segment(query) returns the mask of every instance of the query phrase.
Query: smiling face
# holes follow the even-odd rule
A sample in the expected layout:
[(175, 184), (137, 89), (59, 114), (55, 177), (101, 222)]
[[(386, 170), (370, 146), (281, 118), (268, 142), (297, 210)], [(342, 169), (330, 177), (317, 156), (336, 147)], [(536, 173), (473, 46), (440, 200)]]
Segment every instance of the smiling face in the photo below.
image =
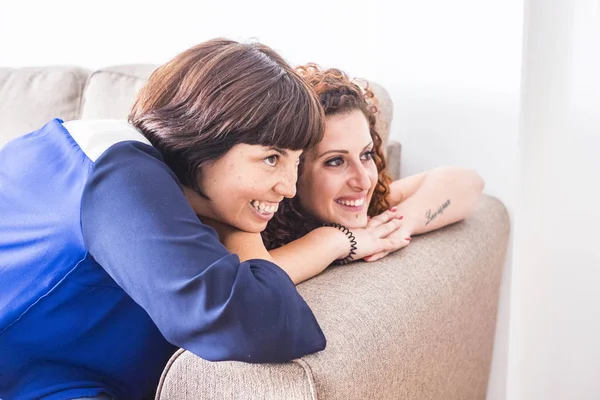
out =
[(368, 121), (359, 109), (349, 113), (330, 116), (326, 118), (326, 127), (323, 140), (306, 155), (298, 183), (298, 196), (302, 208), (321, 222), (336, 222), (351, 228), (364, 227), (367, 223), (367, 211), (379, 176), (373, 157), (373, 143), (369, 129)]
[(263, 231), (284, 197), (293, 197), (296, 192), (296, 187), (298, 160), (302, 152), (271, 148), (259, 145), (237, 144), (222, 157), (216, 161), (202, 167), (199, 176), (199, 185), (210, 200), (205, 199), (187, 189), (186, 196), (197, 214), (215, 219), (244, 231), (257, 233)]

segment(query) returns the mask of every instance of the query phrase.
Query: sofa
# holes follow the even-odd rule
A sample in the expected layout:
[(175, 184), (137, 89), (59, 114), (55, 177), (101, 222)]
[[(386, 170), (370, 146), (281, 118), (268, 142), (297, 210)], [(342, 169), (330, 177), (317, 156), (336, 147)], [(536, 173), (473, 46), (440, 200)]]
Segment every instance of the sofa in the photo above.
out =
[[(295, 400), (434, 399), (453, 400), (484, 399), (491, 365), (500, 284), (510, 230), (510, 223), (506, 209), (498, 199), (484, 194), (473, 213), (465, 220), (428, 234), (415, 236), (409, 246), (375, 263), (356, 262), (345, 266), (332, 266), (316, 277), (298, 285), (297, 289), (312, 309), (328, 341), (324, 351), (282, 364), (250, 364), (239, 362), (208, 362), (183, 349), (178, 350), (166, 365), (156, 392), (156, 399), (284, 399)], [(122, 65), (91, 71), (81, 67), (63, 66), (32, 68), (0, 68), (0, 147), (13, 138), (36, 129), (55, 116), (64, 120), (103, 118), (125, 118), (136, 94), (156, 67), (152, 65)], [(369, 82), (380, 101), (381, 114), (378, 125), (386, 147), (389, 173), (396, 178), (400, 176), (400, 144), (387, 139), (392, 120), (392, 102), (385, 88), (373, 82)]]

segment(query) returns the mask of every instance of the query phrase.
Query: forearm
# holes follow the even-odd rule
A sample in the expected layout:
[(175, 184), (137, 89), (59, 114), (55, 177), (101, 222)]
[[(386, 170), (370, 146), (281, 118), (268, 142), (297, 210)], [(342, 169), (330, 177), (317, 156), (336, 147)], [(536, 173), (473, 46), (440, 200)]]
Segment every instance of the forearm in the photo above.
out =
[(321, 227), (310, 232), (305, 236), (279, 248), (267, 251), (259, 234), (253, 234), (240, 231), (231, 231), (226, 235), (221, 235), (221, 240), (230, 252), (237, 254), (241, 261), (258, 258), (268, 260), (276, 264), (285, 271), (293, 282), (297, 284), (317, 275), (335, 260), (344, 257), (348, 254), (350, 247), (347, 237), (335, 228)]
[[(475, 206), (482, 193), (484, 186), (483, 180), (475, 171), (466, 169), (450, 167), (441, 167), (428, 172), (414, 194), (397, 204), (398, 214), (404, 216), (403, 222), (410, 226), (412, 234), (422, 234), (461, 220), (468, 216)], [(393, 198), (398, 195), (396, 186), (397, 180), (390, 185)]]
[(269, 252), (275, 263), (288, 273), (293, 282), (297, 284), (317, 275), (320, 273), (335, 260), (347, 256), (350, 250), (348, 238), (337, 229), (328, 227), (320, 227), (310, 232), (304, 236), (280, 248), (274, 249)]

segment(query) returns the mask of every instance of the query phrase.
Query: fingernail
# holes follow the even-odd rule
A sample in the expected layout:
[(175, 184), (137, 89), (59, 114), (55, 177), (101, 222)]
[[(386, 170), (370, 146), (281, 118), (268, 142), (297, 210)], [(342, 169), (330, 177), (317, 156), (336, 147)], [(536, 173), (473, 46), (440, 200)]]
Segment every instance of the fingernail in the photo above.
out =
[(366, 261), (369, 261), (370, 260), (370, 256), (369, 256), (362, 258)]
[(409, 237), (408, 238), (404, 238), (406, 239), (404, 240), (411, 241), (411, 238)]
[(397, 207), (393, 206), (395, 207), (391, 207), (390, 210), (390, 211), (395, 212), (397, 211)]
[(398, 220), (402, 220), (403, 218), (403, 216), (398, 216), (396, 217)]

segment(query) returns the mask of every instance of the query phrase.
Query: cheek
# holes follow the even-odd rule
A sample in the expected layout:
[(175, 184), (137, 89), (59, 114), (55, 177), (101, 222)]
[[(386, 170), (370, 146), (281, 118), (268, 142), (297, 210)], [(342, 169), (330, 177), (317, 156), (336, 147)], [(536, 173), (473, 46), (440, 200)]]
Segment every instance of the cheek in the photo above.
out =
[(220, 176), (213, 184), (214, 191), (215, 195), (210, 197), (212, 200), (223, 205), (227, 205), (239, 197), (244, 190), (240, 190), (241, 181), (238, 176), (232, 174), (228, 176)]
[(320, 203), (322, 203), (323, 194), (323, 189), (326, 187), (323, 182), (322, 175), (321, 177), (317, 174), (307, 173), (305, 172), (299, 177), (297, 185), (297, 195), (300, 200), (301, 206), (307, 211), (313, 213), (318, 212)]
[(231, 173), (214, 174), (206, 177), (205, 182), (210, 189), (206, 194), (210, 197), (213, 209), (215, 210), (225, 218), (236, 218), (240, 211), (245, 206), (246, 200), (254, 191), (254, 182), (241, 174), (237, 169), (230, 169)]
[(312, 190), (313, 192), (315, 181), (314, 183), (313, 174), (309, 171), (304, 170), (298, 177), (296, 185), (297, 189), (297, 196), (300, 198), (308, 198), (312, 197)]
[(369, 173), (368, 173), (371, 183), (371, 189), (372, 191), (375, 187), (378, 181), (378, 172), (377, 167), (373, 164), (369, 169)]
[(300, 203), (305, 210), (319, 219), (330, 220), (332, 217), (331, 212), (335, 213), (333, 203), (343, 189), (345, 184), (345, 180), (339, 176), (322, 170), (318, 173), (312, 174), (309, 178), (303, 175), (299, 181), (298, 190), (298, 195), (300, 199)]

